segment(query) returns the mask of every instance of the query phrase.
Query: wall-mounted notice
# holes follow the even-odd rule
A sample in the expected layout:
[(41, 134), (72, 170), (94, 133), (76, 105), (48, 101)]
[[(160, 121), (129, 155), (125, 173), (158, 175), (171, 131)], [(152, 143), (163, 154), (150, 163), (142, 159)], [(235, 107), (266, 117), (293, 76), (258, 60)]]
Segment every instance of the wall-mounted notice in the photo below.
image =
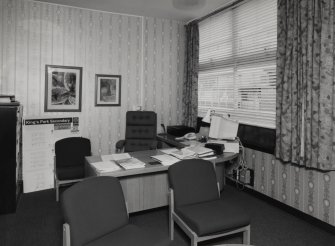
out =
[(23, 189), (24, 193), (47, 189), (54, 188), (54, 144), (57, 140), (68, 137), (80, 137), (79, 118), (77, 117), (68, 117), (66, 118), (50, 118), (30, 119), (28, 118), (23, 120), (23, 135), (22, 139), (23, 145), (23, 163), (22, 167), (23, 171)]

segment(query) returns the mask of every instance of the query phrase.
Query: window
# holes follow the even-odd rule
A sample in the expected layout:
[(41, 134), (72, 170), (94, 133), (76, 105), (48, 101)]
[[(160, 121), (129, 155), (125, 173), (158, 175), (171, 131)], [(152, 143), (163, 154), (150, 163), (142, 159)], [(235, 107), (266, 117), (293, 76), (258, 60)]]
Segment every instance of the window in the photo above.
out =
[(227, 113), (242, 123), (270, 128), (275, 128), (276, 86), (276, 59), (277, 37), (277, 9), (276, 0), (247, 0), (229, 9), (225, 10), (200, 22), (199, 27), (200, 39), (199, 62), (199, 85), (198, 106), (199, 116), (203, 117), (209, 109), (214, 109), (216, 113)]

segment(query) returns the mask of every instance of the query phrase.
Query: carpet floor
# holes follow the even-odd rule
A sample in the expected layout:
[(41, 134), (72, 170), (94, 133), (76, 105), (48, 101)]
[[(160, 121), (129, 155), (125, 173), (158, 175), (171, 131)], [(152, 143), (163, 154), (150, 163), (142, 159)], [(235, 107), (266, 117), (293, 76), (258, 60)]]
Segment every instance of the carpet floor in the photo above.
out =
[[(246, 209), (251, 217), (251, 244), (257, 246), (328, 246), (335, 245), (335, 235), (330, 233), (265, 202), (245, 192), (237, 190), (234, 186), (226, 186), (223, 195), (224, 199), (230, 199)], [(60, 206), (55, 200), (55, 194), (54, 190), (47, 190), (26, 194), (22, 194), (17, 208), (17, 212), (13, 214), (0, 215), (0, 246), (62, 246), (62, 216)], [(150, 231), (152, 236), (157, 242), (157, 246), (183, 246), (190, 245), (190, 240), (177, 225), (175, 228), (175, 240), (170, 242), (168, 232), (168, 207), (132, 214), (130, 216), (130, 222), (144, 229)], [(242, 233), (215, 240), (200, 243), (201, 246), (236, 243), (242, 243)]]

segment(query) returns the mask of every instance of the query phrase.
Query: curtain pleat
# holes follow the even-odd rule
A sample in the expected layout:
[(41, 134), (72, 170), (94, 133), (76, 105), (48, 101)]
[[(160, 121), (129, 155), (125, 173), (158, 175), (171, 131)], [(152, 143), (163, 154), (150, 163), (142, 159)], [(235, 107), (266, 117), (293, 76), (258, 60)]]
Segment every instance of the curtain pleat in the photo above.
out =
[(278, 37), (277, 60), (277, 99), (276, 122), (276, 157), (285, 162), (296, 163), (311, 168), (316, 168), (322, 170), (335, 170), (335, 95), (334, 88), (335, 84), (334, 65), (334, 42), (335, 22), (334, 18), (335, 10), (333, 0), (320, 1), (316, 0), (301, 0), (297, 1), (285, 0), (278, 0)]
[(186, 44), (185, 51), (186, 49), (185, 60), (185, 73), (183, 87), (183, 114), (184, 118), (183, 120), (183, 124), (192, 127), (196, 127), (197, 122), (198, 110), (198, 81), (199, 59), (199, 31), (197, 22), (191, 22), (186, 27)]

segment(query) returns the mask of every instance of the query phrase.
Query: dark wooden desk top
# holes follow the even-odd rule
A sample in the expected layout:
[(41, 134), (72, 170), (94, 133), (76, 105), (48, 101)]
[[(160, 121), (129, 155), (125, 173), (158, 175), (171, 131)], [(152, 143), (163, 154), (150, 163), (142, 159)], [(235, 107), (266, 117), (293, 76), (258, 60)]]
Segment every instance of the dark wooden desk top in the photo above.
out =
[[(151, 157), (151, 156), (161, 154), (165, 154), (159, 150), (148, 150), (146, 151), (141, 151), (133, 152), (129, 153), (131, 156), (138, 159), (146, 164), (144, 168), (139, 168), (126, 170), (122, 170), (110, 172), (103, 173), (103, 175), (107, 175), (117, 177), (123, 177), (135, 175), (147, 174), (167, 171), (169, 166), (164, 166), (160, 164), (152, 165), (148, 164), (149, 162), (154, 161)], [(222, 155), (218, 156), (218, 158), (213, 160), (211, 160), (214, 164), (225, 162), (234, 159), (239, 155), (235, 153), (225, 153)], [(90, 157), (85, 157), (87, 164), (91, 164), (90, 163), (102, 161), (101, 157), (99, 156), (88, 156)]]
[(188, 146), (184, 144), (181, 142), (183, 141), (179, 141), (175, 140), (176, 137), (172, 135), (168, 134), (159, 134), (156, 136), (157, 140), (161, 141), (176, 147), (178, 148), (182, 148)]

